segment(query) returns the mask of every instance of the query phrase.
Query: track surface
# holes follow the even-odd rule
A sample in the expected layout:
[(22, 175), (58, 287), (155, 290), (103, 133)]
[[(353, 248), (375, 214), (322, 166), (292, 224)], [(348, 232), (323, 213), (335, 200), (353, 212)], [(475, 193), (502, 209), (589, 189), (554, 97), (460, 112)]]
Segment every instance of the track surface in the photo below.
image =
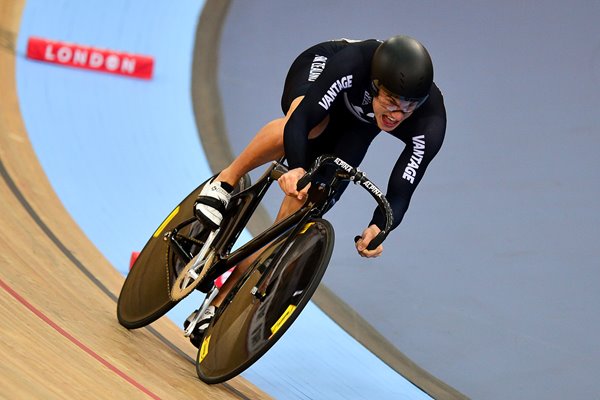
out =
[(165, 318), (148, 328), (130, 332), (117, 324), (115, 300), (124, 279), (87, 239), (65, 210), (49, 184), (30, 145), (19, 110), (14, 81), (15, 69), (15, 43), (24, 2), (20, 0), (0, 0), (0, 88), (2, 95), (0, 113), (0, 198), (2, 209), (0, 216), (0, 331), (2, 336), (0, 351), (3, 361), (0, 367), (2, 398), (102, 398), (112, 397), (143, 398), (254, 399), (268, 397), (242, 379), (235, 379), (224, 385), (206, 386), (196, 378), (193, 362), (196, 350), (183, 338), (179, 329)]
[[(326, 217), (336, 228), (336, 247), (323, 284), (384, 338), (424, 370), (474, 400), (599, 398), (600, 350), (596, 337), (600, 331), (599, 251), (600, 221), (600, 159), (596, 151), (600, 146), (600, 1), (545, 1), (543, 7), (535, 1), (479, 2), (401, 2), (392, 0), (328, 2), (283, 2), (274, 0), (232, 1), (222, 30), (217, 70), (225, 125), (233, 154), (238, 154), (263, 124), (280, 115), (281, 89), (291, 61), (303, 50), (320, 41), (343, 37), (352, 39), (383, 38), (400, 33), (412, 35), (425, 43), (435, 62), (435, 79), (444, 94), (448, 115), (448, 128), (443, 148), (433, 161), (413, 197), (403, 223), (386, 239), (384, 256), (372, 261), (355, 256), (352, 237), (364, 229), (373, 208), (370, 197), (351, 187)], [(403, 144), (383, 132), (374, 141), (361, 167), (383, 189)], [(278, 209), (280, 198), (262, 201), (273, 216)], [(359, 334), (366, 324), (349, 322), (345, 328)]]

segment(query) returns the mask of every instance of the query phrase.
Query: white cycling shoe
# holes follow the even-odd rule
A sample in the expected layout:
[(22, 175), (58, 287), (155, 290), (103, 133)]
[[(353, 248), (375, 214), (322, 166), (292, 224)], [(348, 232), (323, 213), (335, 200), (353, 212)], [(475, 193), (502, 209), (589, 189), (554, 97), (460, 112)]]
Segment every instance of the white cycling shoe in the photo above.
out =
[(216, 310), (215, 306), (210, 305), (200, 314), (201, 309), (196, 310), (188, 317), (184, 323), (185, 336), (189, 337), (191, 342), (195, 347), (199, 348), (201, 339), (204, 333), (209, 326), (211, 321), (214, 317)]
[(199, 194), (195, 204), (195, 210), (196, 216), (204, 222), (209, 225), (210, 228), (215, 229), (219, 227), (223, 219), (223, 215), (228, 205), (231, 198), (230, 192), (223, 187), (220, 182), (213, 180), (205, 185)]

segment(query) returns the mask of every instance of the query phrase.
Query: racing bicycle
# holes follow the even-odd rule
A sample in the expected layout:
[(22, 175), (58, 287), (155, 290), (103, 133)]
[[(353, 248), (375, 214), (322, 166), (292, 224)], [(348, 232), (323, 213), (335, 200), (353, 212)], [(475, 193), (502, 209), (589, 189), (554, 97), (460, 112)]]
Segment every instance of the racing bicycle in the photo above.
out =
[(259, 254), (232, 289), (216, 312), (208, 328), (199, 337), (192, 335), (196, 321), (190, 320), (184, 332), (198, 349), (196, 367), (199, 378), (206, 383), (215, 384), (228, 380), (241, 373), (267, 352), (288, 329), (304, 308), (317, 288), (330, 260), (334, 244), (334, 230), (331, 224), (321, 217), (334, 205), (338, 192), (350, 181), (358, 184), (370, 193), (386, 216), (386, 226), (369, 244), (369, 249), (375, 249), (385, 240), (393, 220), (390, 205), (380, 189), (367, 178), (365, 174), (337, 157), (326, 155), (318, 158), (304, 177), (298, 181), (298, 191), (310, 184), (306, 201), (300, 209), (232, 251), (238, 239), (269, 188), (288, 169), (281, 160), (273, 162), (255, 184), (251, 184), (248, 175), (242, 177), (235, 187), (220, 228), (213, 230), (203, 224), (193, 213), (195, 201), (202, 188), (210, 179), (191, 192), (168, 216), (158, 228), (140, 253), (125, 281), (118, 300), (117, 312), (119, 323), (130, 330), (148, 325), (163, 315), (195, 289), (208, 294), (197, 315), (201, 315), (218, 291), (214, 281), (243, 260), (258, 252)]

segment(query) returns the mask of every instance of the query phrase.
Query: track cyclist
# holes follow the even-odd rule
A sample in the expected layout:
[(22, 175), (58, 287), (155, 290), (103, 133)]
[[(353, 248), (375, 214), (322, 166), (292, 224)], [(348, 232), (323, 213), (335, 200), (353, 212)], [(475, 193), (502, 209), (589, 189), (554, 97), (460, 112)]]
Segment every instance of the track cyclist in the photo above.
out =
[[(395, 36), (383, 41), (371, 39), (358, 41), (343, 39), (319, 43), (300, 54), (291, 65), (285, 81), (281, 103), (284, 116), (264, 125), (240, 155), (201, 191), (195, 205), (195, 213), (204, 223), (214, 228), (219, 226), (234, 186), (244, 174), (261, 165), (285, 156), (290, 170), (277, 181), (286, 195), (276, 218), (277, 222), (298, 210), (306, 199), (307, 188), (297, 192), (296, 184), (317, 157), (324, 154), (335, 155), (357, 168), (363, 159), (373, 139), (383, 130), (405, 143), (405, 147), (399, 155), (390, 175), (386, 196), (392, 207), (394, 218), (393, 229), (399, 225), (409, 205), (411, 197), (430, 163), (442, 146), (446, 128), (446, 113), (442, 94), (433, 81), (433, 65), (429, 53), (419, 41), (407, 36)], [(253, 260), (247, 258), (237, 266), (210, 305), (198, 320), (196, 311), (187, 319), (198, 321), (193, 334), (201, 336), (229, 291)], [(380, 210), (375, 210), (371, 221), (356, 244), (357, 253), (363, 257), (378, 257), (383, 251), (382, 245), (373, 250), (367, 250), (368, 244), (382, 229), (385, 220)]]

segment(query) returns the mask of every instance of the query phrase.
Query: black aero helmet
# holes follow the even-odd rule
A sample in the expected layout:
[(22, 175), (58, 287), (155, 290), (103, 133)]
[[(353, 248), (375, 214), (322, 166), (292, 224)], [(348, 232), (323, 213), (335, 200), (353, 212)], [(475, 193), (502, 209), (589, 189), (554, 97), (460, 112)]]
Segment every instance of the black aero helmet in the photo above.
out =
[(408, 36), (394, 36), (383, 42), (376, 50), (372, 59), (371, 76), (376, 90), (383, 85), (388, 91), (404, 100), (422, 102), (427, 98), (433, 81), (433, 65), (429, 54), (425, 47), (418, 41)]

